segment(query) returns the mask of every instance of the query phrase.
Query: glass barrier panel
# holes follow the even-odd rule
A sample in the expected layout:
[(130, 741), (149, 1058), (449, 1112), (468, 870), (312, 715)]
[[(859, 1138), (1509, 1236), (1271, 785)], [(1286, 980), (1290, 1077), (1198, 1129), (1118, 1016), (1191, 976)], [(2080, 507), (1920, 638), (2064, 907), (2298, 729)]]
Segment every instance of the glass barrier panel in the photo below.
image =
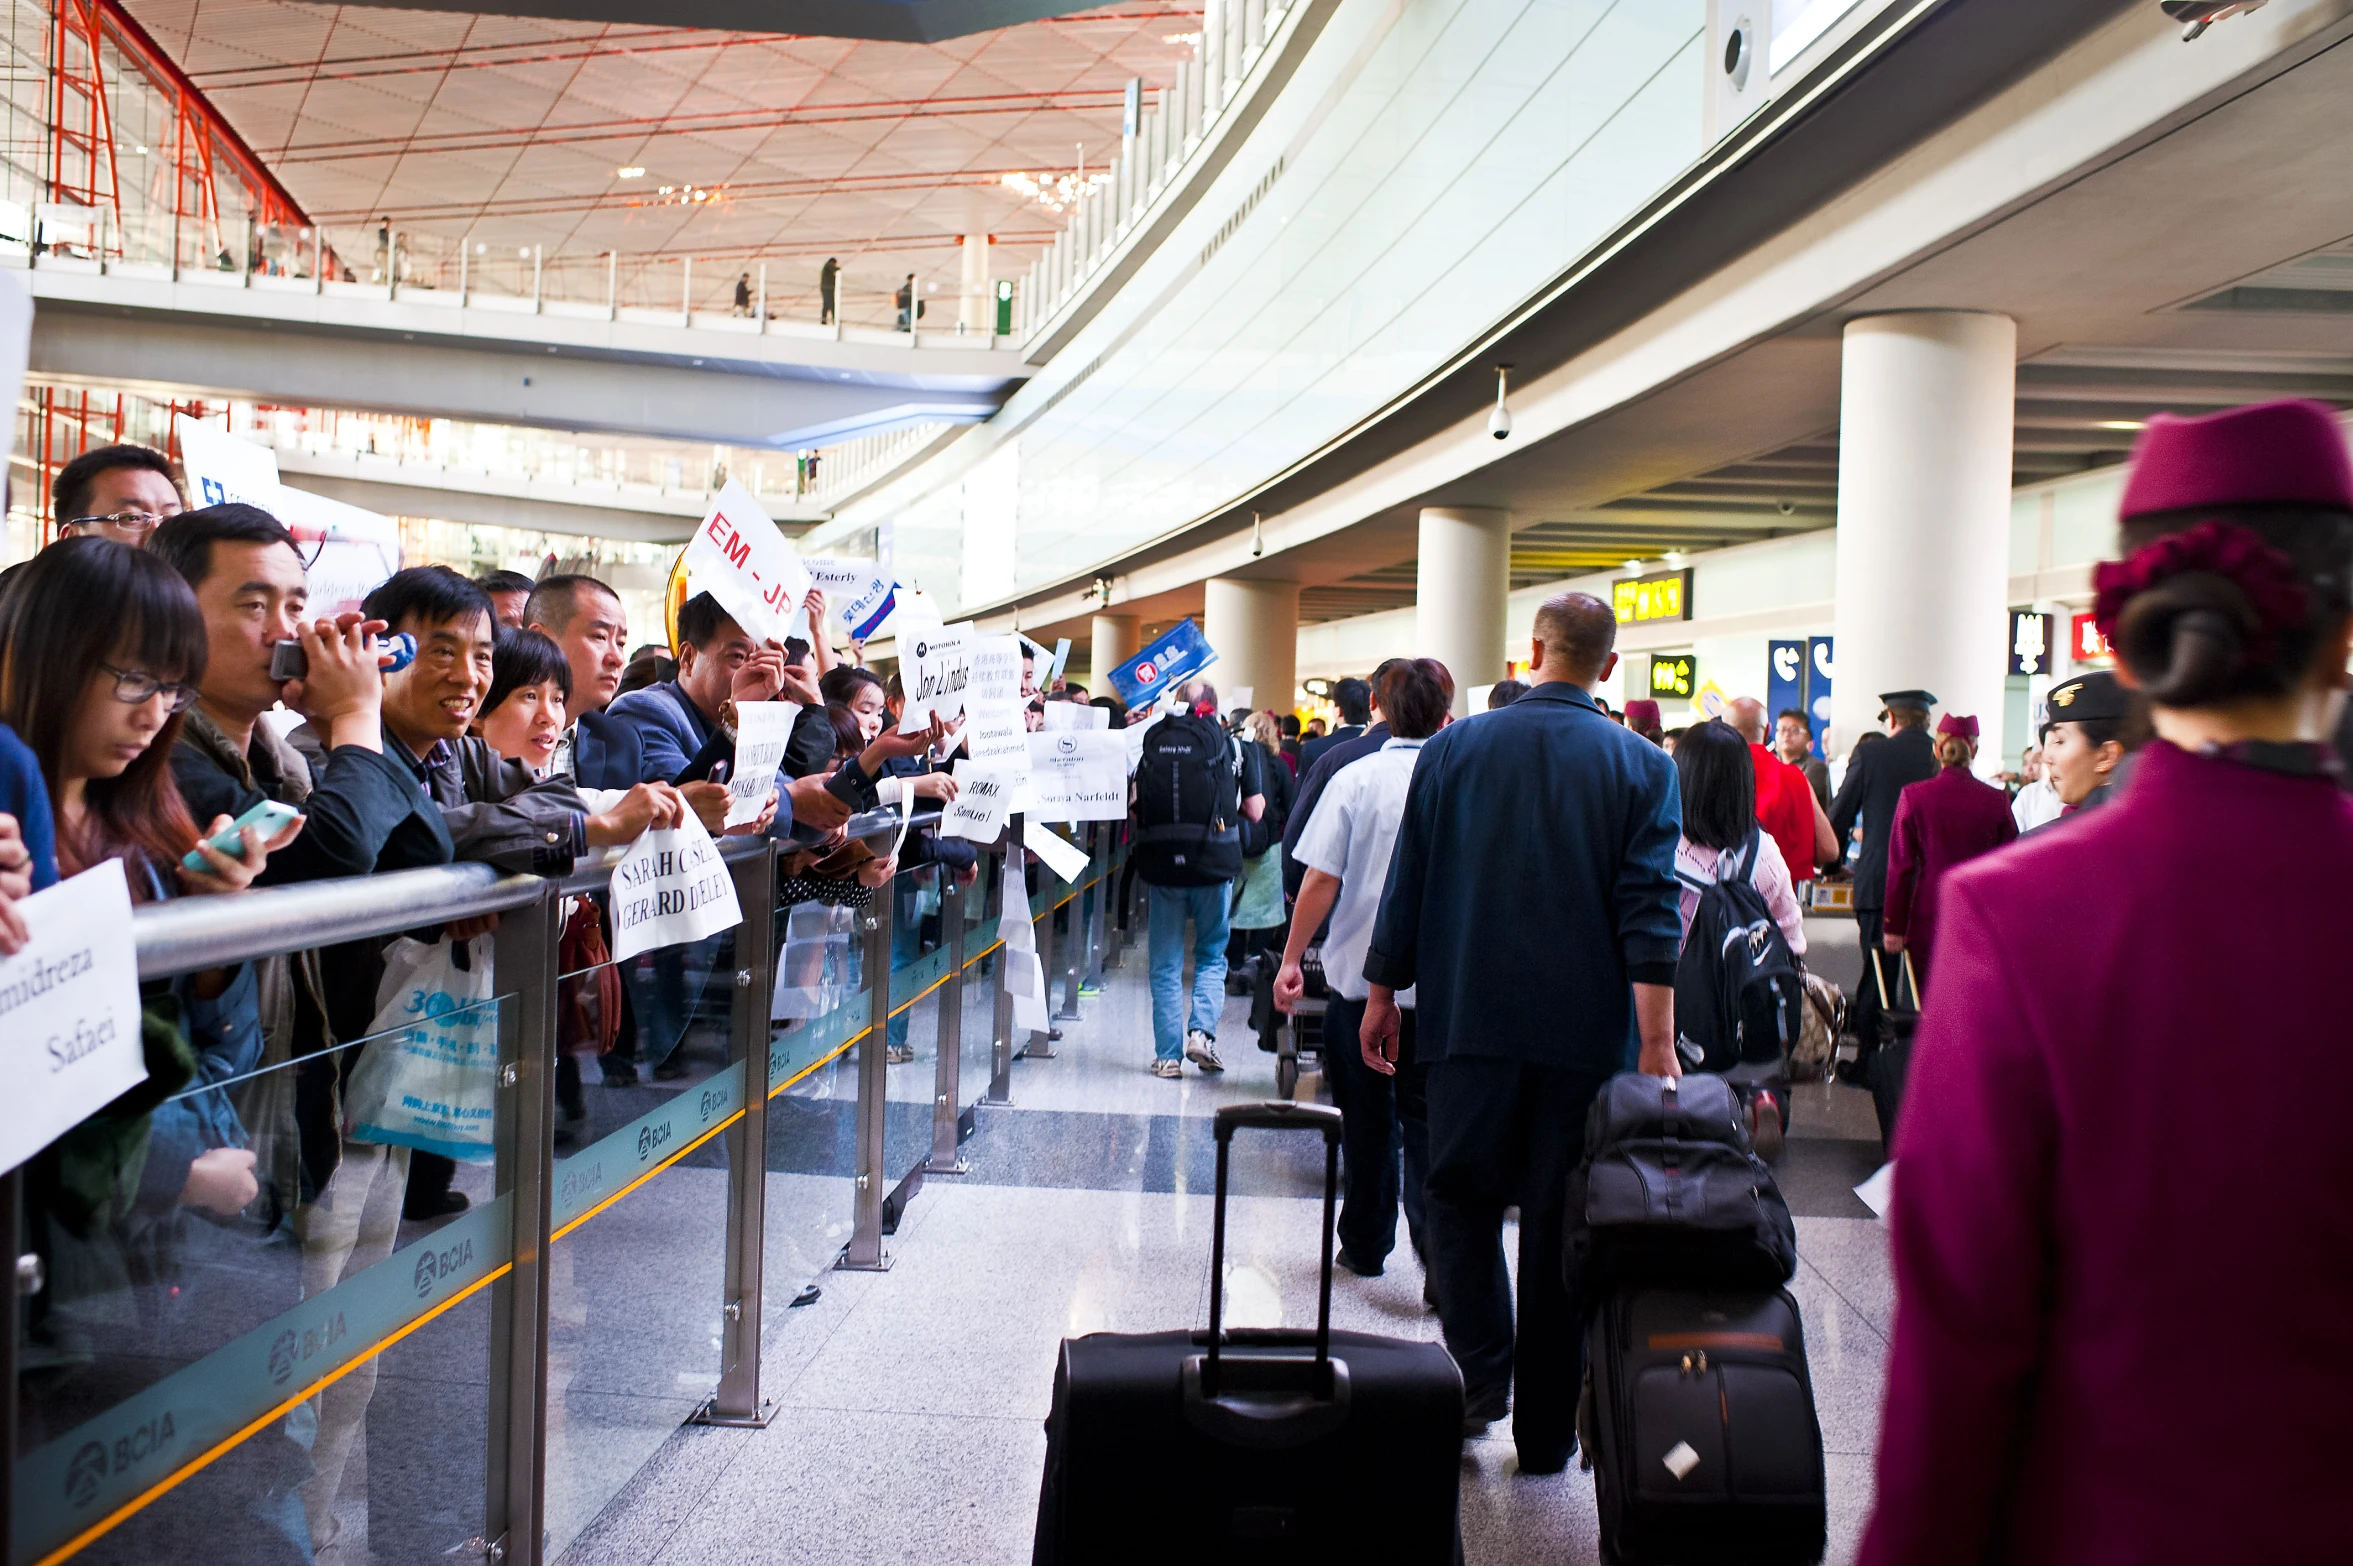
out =
[(196, 1539), (209, 1556), (230, 1561), (413, 1560), (461, 1551), (482, 1534), (488, 1455), (490, 1285), (506, 1273), (511, 1230), (493, 1142), (517, 1109), (499, 1066), (514, 1053), (514, 1008), (425, 947), (411, 978), (414, 1020), (336, 1047), (297, 1054), (294, 1040), (316, 1025), (316, 984), (262, 1027), (262, 977), (277, 1000), (305, 983), (299, 964), (240, 965), (226, 994), (185, 1006), (196, 1076), (163, 1101), (92, 1118), (26, 1166), (28, 1241), (46, 1260), (48, 1285), (30, 1301), (19, 1342), (21, 1412), (10, 1561), (186, 1559)]
[[(727, 1189), (724, 1130), (744, 1109), (743, 1071), (730, 1054), (734, 937), (729, 931), (702, 941), (648, 952), (619, 965), (566, 971), (558, 985), (558, 1117), (551, 1213), (546, 1461), (546, 1552), (551, 1560), (579, 1535), (717, 1386), (725, 1273)], [(619, 1043), (599, 1054), (607, 1030), (585, 1020), (572, 1001), (592, 994), (600, 1006), (617, 992), (626, 998)]]
[(903, 871), (893, 880), (891, 1008), (883, 1166), (886, 1183), (893, 1189), (929, 1161), (932, 1149), (939, 1029), (938, 995), (947, 974), (950, 952), (943, 929), (939, 868), (934, 864)]
[(851, 1234), (855, 1169), (857, 1081), (855, 1047), (869, 1026), (870, 996), (862, 987), (862, 943), (858, 913), (812, 900), (779, 909), (779, 942), (769, 1047), (764, 1299), (771, 1327), (789, 1320), (781, 1314), (831, 1267)]

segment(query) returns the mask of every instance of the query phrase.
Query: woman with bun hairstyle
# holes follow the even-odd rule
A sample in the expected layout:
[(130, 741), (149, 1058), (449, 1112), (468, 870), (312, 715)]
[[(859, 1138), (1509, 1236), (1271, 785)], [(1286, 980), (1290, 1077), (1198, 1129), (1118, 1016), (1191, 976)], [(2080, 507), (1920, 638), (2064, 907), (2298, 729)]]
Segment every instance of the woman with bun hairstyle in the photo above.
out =
[(1936, 776), (1901, 788), (1891, 830), (1881, 945), (1892, 963), (1908, 950), (1915, 975), (1925, 986), (1943, 878), (1954, 867), (2014, 841), (2019, 832), (2005, 792), (1976, 778), (1970, 769), (1978, 750), (1979, 722), (1973, 715), (1946, 714), (1938, 722), (1935, 752), (1940, 770)]
[(2154, 734), (2112, 802), (1949, 875), (1940, 898), (1935, 968), (1909, 1074), (1889, 1219), (1899, 1297), (1864, 1565), (2315, 1560), (2343, 1548), (2344, 1407), (2353, 1406), (2353, 1361), (2294, 1350), (2305, 1324), (2353, 1321), (2353, 1203), (2346, 1203), (2342, 1107), (2353, 1100), (2344, 970), (2353, 939), (2353, 800), (2340, 790), (2330, 748), (2353, 656), (2353, 469), (2335, 412), (2314, 402), (2279, 402), (2190, 419), (2158, 416), (2142, 435), (2121, 505), (2123, 559), (2098, 569), (2096, 614), (2126, 680), (2148, 700)]

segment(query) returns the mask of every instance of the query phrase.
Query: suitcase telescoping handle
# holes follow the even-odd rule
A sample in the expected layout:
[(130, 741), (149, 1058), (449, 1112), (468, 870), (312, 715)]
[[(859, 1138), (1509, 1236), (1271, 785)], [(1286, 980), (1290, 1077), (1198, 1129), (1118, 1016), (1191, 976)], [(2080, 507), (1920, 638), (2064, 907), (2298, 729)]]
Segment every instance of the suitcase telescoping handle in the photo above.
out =
[(1215, 1112), (1216, 1160), (1211, 1309), (1208, 1342), (1202, 1376), (1205, 1393), (1214, 1398), (1217, 1392), (1222, 1328), (1223, 1277), (1230, 1149), (1235, 1131), (1245, 1127), (1285, 1131), (1316, 1130), (1323, 1134), (1327, 1153), (1322, 1229), (1322, 1253), (1316, 1356), (1319, 1377), (1329, 1364), (1336, 1197), (1342, 1123), (1341, 1111), (1329, 1106), (1279, 1101), (1226, 1105)]

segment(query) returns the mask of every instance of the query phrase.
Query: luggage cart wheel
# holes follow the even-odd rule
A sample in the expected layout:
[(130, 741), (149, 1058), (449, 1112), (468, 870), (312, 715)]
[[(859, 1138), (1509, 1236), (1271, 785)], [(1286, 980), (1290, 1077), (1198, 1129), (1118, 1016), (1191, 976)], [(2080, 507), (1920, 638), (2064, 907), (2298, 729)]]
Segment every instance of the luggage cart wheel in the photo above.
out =
[(1285, 1100), (1293, 1100), (1299, 1075), (1297, 1055), (1286, 1052), (1278, 1055), (1276, 1066), (1276, 1081), (1279, 1097)]

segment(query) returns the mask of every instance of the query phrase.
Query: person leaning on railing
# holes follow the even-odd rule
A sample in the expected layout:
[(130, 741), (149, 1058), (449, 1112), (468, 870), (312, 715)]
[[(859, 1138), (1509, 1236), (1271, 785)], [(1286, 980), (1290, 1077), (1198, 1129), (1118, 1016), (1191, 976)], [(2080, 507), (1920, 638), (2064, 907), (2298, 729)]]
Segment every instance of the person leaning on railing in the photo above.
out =
[[(246, 1130), (224, 1093), (179, 1094), (187, 1085), (231, 1082), (260, 1065), (261, 1041), (254, 968), (245, 964), (141, 985), (147, 1079), (34, 1158), (28, 1172), (27, 1209), (34, 1247), (48, 1261), (51, 1283), (33, 1302), (31, 1361), (58, 1364), (104, 1330), (153, 1349), (170, 1345), (207, 1301), (200, 1280), (233, 1268), (275, 1213), (245, 1214), (258, 1193)], [(170, 773), (170, 751), (207, 662), (203, 622), (186, 583), (167, 563), (113, 540), (78, 537), (54, 545), (17, 573), (0, 599), (0, 718), (25, 738), (55, 807), (58, 870), (70, 876), (119, 860), (134, 902), (242, 891), (303, 825), (298, 817), (266, 841), (248, 827), (237, 856), (203, 842)], [(207, 868), (191, 872), (180, 862), (192, 849)], [(230, 825), (219, 815), (204, 830), (207, 838)]]

